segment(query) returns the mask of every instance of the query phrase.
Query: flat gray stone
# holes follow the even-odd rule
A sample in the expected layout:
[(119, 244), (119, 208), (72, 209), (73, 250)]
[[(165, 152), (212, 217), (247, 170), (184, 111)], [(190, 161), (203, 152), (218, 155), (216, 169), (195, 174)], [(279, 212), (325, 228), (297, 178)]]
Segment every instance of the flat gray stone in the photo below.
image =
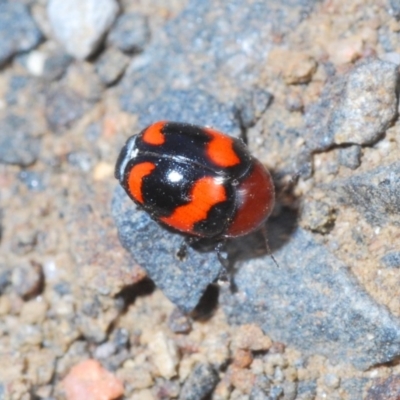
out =
[(239, 263), (234, 279), (237, 290), (234, 294), (228, 289), (224, 289), (221, 301), (231, 323), (241, 324), (248, 323), (256, 323), (273, 339), (298, 348), (306, 354), (321, 354), (336, 362), (349, 362), (359, 369), (366, 369), (378, 364), (385, 363), (397, 358), (400, 354), (400, 321), (392, 316), (385, 307), (379, 305), (363, 290), (347, 267), (313, 239), (312, 235), (298, 228), (281, 248), (273, 253), (280, 267), (276, 266), (268, 256)]
[(121, 243), (131, 254), (135, 260), (147, 273), (154, 282), (173, 303), (177, 305), (182, 312), (189, 313), (196, 307), (209, 285), (217, 279), (222, 268), (215, 251), (205, 253), (196, 251), (187, 246), (187, 256), (181, 261), (177, 255), (183, 241), (183, 236), (175, 233), (171, 233), (156, 223), (143, 211), (137, 209), (135, 205), (119, 185), (115, 191), (112, 206), (112, 212), (118, 231)]
[(400, 162), (396, 162), (388, 165), (379, 167), (364, 173), (355, 174), (348, 178), (334, 180), (333, 183), (323, 186), (329, 190), (330, 195), (340, 203), (354, 207), (359, 213), (363, 214), (369, 223), (373, 225), (383, 225), (389, 223), (400, 225)]

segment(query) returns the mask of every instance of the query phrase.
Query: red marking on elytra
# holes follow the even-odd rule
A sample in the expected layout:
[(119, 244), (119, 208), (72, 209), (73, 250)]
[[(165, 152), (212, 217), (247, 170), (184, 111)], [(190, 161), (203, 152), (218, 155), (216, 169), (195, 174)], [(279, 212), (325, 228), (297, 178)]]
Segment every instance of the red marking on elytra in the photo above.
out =
[(134, 166), (130, 171), (128, 179), (128, 186), (129, 192), (134, 199), (143, 204), (144, 202), (142, 191), (142, 186), (143, 178), (151, 173), (155, 167), (154, 163), (148, 162), (144, 162)]
[(216, 204), (227, 200), (227, 197), (225, 189), (223, 185), (216, 182), (214, 178), (207, 176), (200, 179), (194, 183), (191, 193), (191, 198), (189, 203), (176, 208), (171, 216), (159, 218), (161, 221), (174, 228), (184, 232), (192, 232), (193, 228), (196, 223), (206, 219), (209, 211)]
[(160, 121), (151, 125), (147, 128), (143, 134), (142, 138), (145, 143), (152, 145), (160, 145), (164, 144), (165, 140), (165, 137), (162, 131), (162, 130), (166, 123), (165, 121)]
[(211, 160), (217, 165), (221, 167), (231, 167), (237, 165), (241, 162), (233, 147), (234, 142), (231, 138), (215, 130), (208, 128), (204, 128), (204, 131), (212, 137), (211, 141), (207, 145), (206, 153)]

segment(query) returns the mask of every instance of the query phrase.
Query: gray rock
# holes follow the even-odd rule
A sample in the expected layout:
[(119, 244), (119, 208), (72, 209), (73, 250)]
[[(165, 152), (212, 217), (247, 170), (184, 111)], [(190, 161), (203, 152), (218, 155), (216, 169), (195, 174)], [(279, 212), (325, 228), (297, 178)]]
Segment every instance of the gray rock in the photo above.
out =
[(13, 288), (20, 296), (26, 300), (28, 300), (38, 295), (42, 292), (44, 285), (44, 275), (43, 270), (41, 265), (33, 262), (27, 262), (14, 266), (12, 270), (12, 275), (11, 279)]
[(237, 103), (238, 112), (241, 124), (244, 128), (248, 128), (254, 125), (265, 111), (270, 104), (272, 100), (272, 94), (263, 89), (259, 88), (255, 88), (245, 93), (241, 93), (240, 97)]
[(18, 53), (25, 52), (37, 46), (42, 39), (42, 35), (31, 16), (26, 6), (16, 1), (12, 1), (8, 2), (0, 2), (0, 65), (2, 65), (8, 61), (12, 56)]
[(114, 48), (109, 48), (100, 56), (96, 63), (96, 71), (100, 78), (102, 82), (106, 85), (110, 85), (114, 83), (119, 79), (120, 79), (129, 63), (129, 58), (118, 50)]
[[(201, 90), (194, 89), (192, 90), (167, 90), (159, 97), (151, 101), (142, 103), (137, 110), (139, 117), (139, 125), (143, 128), (158, 120), (168, 120), (178, 122), (184, 122), (202, 125), (206, 122), (208, 126), (215, 128), (227, 133), (232, 136), (238, 137), (241, 132), (240, 127), (234, 116), (233, 108), (219, 102), (216, 98)], [(131, 95), (130, 99), (126, 98), (126, 104), (131, 101), (136, 94)], [(186, 103), (190, 107), (183, 107)]]
[(391, 251), (393, 252), (386, 253), (380, 260), (384, 267), (385, 266), (387, 268), (400, 268), (400, 252), (398, 251)]
[(314, 400), (317, 393), (317, 385), (315, 381), (300, 381), (298, 385), (298, 390), (296, 400)]
[(136, 53), (142, 51), (149, 40), (150, 36), (150, 31), (147, 17), (141, 14), (135, 13), (127, 13), (118, 17), (107, 38), (108, 43), (124, 52), (130, 53), (134, 52)]
[(59, 86), (61, 87), (51, 88), (46, 95), (46, 118), (50, 128), (58, 132), (60, 132), (69, 127), (85, 113), (85, 102), (77, 93), (67, 88)]
[(68, 67), (72, 61), (72, 57), (67, 54), (63, 52), (55, 52), (57, 53), (47, 55), (49, 56), (45, 59), (44, 63), (42, 77), (47, 81), (51, 81), (56, 80), (62, 77), (66, 71)]
[(4, 118), (0, 119), (0, 163), (19, 165), (23, 167), (29, 166), (37, 160), (40, 149), (40, 138), (32, 136), (29, 121), (21, 117), (14, 114), (7, 114)]
[(351, 146), (350, 146), (339, 149), (339, 163), (344, 166), (351, 169), (356, 169), (360, 166), (361, 162), (361, 146), (357, 145), (353, 145)]
[(385, 363), (397, 358), (400, 354), (400, 321), (394, 317), (383, 307), (374, 302), (361, 287), (348, 268), (327, 251), (325, 247), (314, 240), (311, 234), (297, 228), (287, 243), (281, 243), (281, 248), (273, 253), (280, 266), (279, 270), (269, 257), (240, 262), (233, 280), (237, 289), (236, 295), (228, 290), (224, 290), (221, 301), (231, 323), (258, 323), (273, 340), (284, 342), (298, 348), (306, 354), (321, 354), (334, 362), (346, 360), (362, 370), (377, 364)]
[(376, 168), (367, 172), (354, 175), (348, 178), (338, 179), (325, 186), (329, 191), (334, 199), (341, 203), (355, 207), (358, 212), (362, 213), (370, 224), (375, 225), (382, 225), (387, 223), (400, 224), (400, 161), (394, 163)]
[(47, 7), (47, 11), (49, 20), (56, 38), (64, 47), (69, 54), (76, 58), (81, 60), (86, 58), (93, 54), (98, 48), (104, 36), (113, 23), (118, 13), (119, 8), (118, 3), (114, 0), (71, 0), (67, 1), (61, 0), (50, 0)]
[(180, 400), (195, 400), (204, 399), (215, 387), (219, 380), (217, 373), (214, 370), (209, 364), (198, 364), (193, 370), (185, 382), (181, 390), (179, 397)]
[[(307, 0), (295, 4), (291, 1), (282, 3), (278, 0), (249, 2), (245, 0), (236, 0), (228, 3), (223, 0), (208, 0), (202, 1), (190, 0), (182, 13), (164, 25), (162, 30), (156, 34), (140, 56), (134, 58), (130, 67), (119, 85), (121, 93), (120, 102), (123, 109), (140, 117), (143, 127), (149, 123), (167, 117), (173, 120), (195, 123), (201, 125), (211, 125), (233, 135), (240, 134), (240, 123), (235, 113), (238, 93), (242, 93), (257, 82), (266, 64), (269, 50), (273, 44), (270, 32), (279, 26), (279, 32), (290, 32), (301, 20), (305, 12), (309, 12), (317, 1)], [(250, 110), (245, 110), (246, 125), (252, 124), (269, 100), (264, 98), (261, 109), (257, 109), (261, 104)]]
[(136, 262), (145, 269), (149, 276), (171, 301), (175, 304), (185, 313), (191, 312), (199, 302), (210, 283), (214, 282), (218, 277), (222, 268), (215, 251), (207, 253), (201, 253), (187, 246), (187, 256), (182, 260), (176, 255), (183, 242), (183, 237), (178, 234), (168, 232), (151, 219), (145, 212), (138, 210), (122, 188), (118, 186), (114, 194), (112, 205), (112, 213), (117, 226), (121, 243), (132, 255)]
[(398, 20), (400, 19), (400, 4), (399, 0), (388, 0), (389, 6), (389, 11), (393, 16), (395, 18)]
[(398, 75), (397, 68), (395, 64), (375, 59), (367, 59), (359, 64), (347, 74), (336, 79), (324, 89), (320, 99), (317, 103), (310, 107), (305, 116), (306, 121), (304, 135), (306, 142), (311, 151), (324, 150), (335, 144), (357, 144), (362, 145), (376, 142), (393, 121), (397, 114), (397, 97)]

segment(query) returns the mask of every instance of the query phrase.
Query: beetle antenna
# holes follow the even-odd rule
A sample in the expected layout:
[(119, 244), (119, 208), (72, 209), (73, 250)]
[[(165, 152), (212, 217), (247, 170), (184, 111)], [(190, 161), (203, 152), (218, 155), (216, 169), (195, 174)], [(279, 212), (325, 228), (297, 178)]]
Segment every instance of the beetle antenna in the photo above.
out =
[(262, 227), (262, 232), (264, 239), (267, 252), (267, 253), (271, 258), (277, 267), (280, 268), (280, 267), (276, 259), (272, 253), (271, 249), (269, 245), (268, 237), (266, 227), (264, 224)]

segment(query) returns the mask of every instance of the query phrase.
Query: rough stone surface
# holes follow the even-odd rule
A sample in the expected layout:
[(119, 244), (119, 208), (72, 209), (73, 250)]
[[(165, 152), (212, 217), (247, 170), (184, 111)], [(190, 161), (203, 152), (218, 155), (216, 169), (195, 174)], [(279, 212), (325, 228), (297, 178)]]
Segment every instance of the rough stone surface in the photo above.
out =
[(51, 0), (48, 4), (47, 9), (48, 15), (54, 34), (57, 39), (64, 47), (69, 54), (76, 58), (81, 60), (86, 58), (93, 54), (97, 49), (106, 33), (113, 23), (118, 12), (118, 3), (113, 0), (73, 0), (66, 2), (62, 0)]
[[(235, 136), (240, 132), (240, 124), (235, 115), (236, 107), (226, 107), (238, 100), (234, 89), (248, 89), (257, 81), (267, 60), (272, 41), (272, 31), (278, 26), (285, 31), (289, 31), (300, 22), (304, 14), (312, 9), (315, 1), (305, 1), (298, 4), (290, 3), (290, 15), (285, 11), (281, 12), (282, 2), (256, 2), (250, 7), (242, 0), (236, 0), (227, 7), (225, 1), (206, 1), (198, 2), (192, 0), (178, 17), (166, 24), (165, 28), (147, 47), (140, 57), (133, 61), (128, 73), (120, 83), (121, 105), (124, 110), (139, 115), (140, 128), (162, 118), (213, 126)], [(226, 104), (220, 103), (220, 99), (224, 99)]]
[(381, 258), (381, 262), (383, 265), (384, 266), (388, 268), (400, 268), (400, 252), (396, 251), (392, 252), (390, 252), (386, 254)]
[(301, 217), (301, 225), (307, 229), (324, 234), (330, 231), (333, 227), (335, 220), (336, 215), (335, 211), (331, 206), (324, 202), (318, 201), (306, 201), (303, 206)]
[[(112, 206), (112, 210), (122, 244), (132, 255), (136, 261), (146, 272), (167, 297), (185, 313), (191, 312), (199, 302), (208, 285), (216, 280), (220, 274), (221, 266), (215, 251), (207, 253), (201, 253), (187, 246), (187, 256), (181, 261), (177, 254), (183, 242), (183, 237), (178, 234), (168, 232), (151, 219), (145, 212), (138, 210), (122, 188), (118, 187), (115, 192)], [(152, 246), (147, 245), (152, 242)]]
[(96, 64), (96, 70), (102, 82), (106, 85), (110, 85), (116, 82), (123, 74), (129, 62), (129, 58), (118, 50), (114, 48), (110, 48), (101, 55)]
[(149, 40), (150, 36), (150, 31), (147, 18), (143, 15), (136, 13), (126, 13), (117, 18), (116, 22), (110, 31), (107, 39), (110, 44), (120, 49), (121, 51), (129, 53), (142, 51)]
[(305, 116), (306, 125), (304, 131), (307, 145), (312, 150), (324, 150), (335, 144), (370, 144), (378, 140), (393, 121), (397, 113), (397, 97), (398, 75), (397, 68), (395, 64), (375, 59), (367, 59), (355, 67), (348, 73), (336, 79), (324, 89), (319, 101), (308, 110)]
[(0, 41), (1, 45), (0, 52), (0, 66), (6, 62), (14, 55), (18, 53), (27, 51), (37, 46), (40, 42), (42, 38), (42, 35), (31, 16), (26, 6), (16, 1), (4, 1), (0, 3)]
[(365, 398), (367, 400), (377, 400), (375, 399), (385, 400), (398, 399), (400, 396), (400, 375), (393, 375), (386, 379), (377, 380), (375, 384), (369, 389)]
[(46, 99), (46, 117), (50, 128), (57, 132), (61, 132), (66, 129), (71, 127), (71, 125), (83, 115), (85, 110), (85, 103), (81, 96), (68, 88), (58, 87), (50, 90), (47, 94)]
[(31, 136), (31, 128), (28, 121), (24, 118), (11, 113), (0, 119), (0, 163), (13, 164), (19, 165), (23, 167), (29, 166), (35, 162), (39, 154), (40, 148), (40, 138)]
[(335, 180), (330, 184), (326, 186), (330, 192), (340, 203), (352, 206), (360, 213), (364, 215), (368, 222), (374, 225), (380, 225), (390, 223), (400, 225), (400, 163), (396, 162), (389, 165), (379, 167), (364, 173), (357, 174), (347, 178)]
[[(202, 126), (206, 120), (207, 125), (237, 137), (240, 133), (240, 126), (234, 115), (233, 108), (226, 105), (220, 102), (213, 96), (201, 90), (196, 89), (182, 90), (167, 89), (162, 95), (157, 98), (137, 104), (132, 103), (136, 94), (135, 92), (125, 95), (121, 98), (124, 108), (139, 115), (139, 125), (143, 128), (158, 120), (168, 120), (178, 122), (186, 122), (196, 124)], [(183, 104), (190, 104), (190, 108), (182, 107)]]
[(360, 166), (361, 162), (361, 152), (362, 154), (361, 146), (357, 145), (353, 145), (343, 148), (342, 147), (339, 151), (339, 163), (344, 166), (351, 169), (356, 169)]
[(181, 400), (195, 400), (205, 398), (213, 389), (216, 385), (218, 381), (218, 376), (214, 370), (210, 365), (204, 364), (198, 364), (194, 369), (191, 374), (185, 382), (182, 388), (179, 398)]
[(274, 255), (281, 267), (278, 272), (274, 263), (267, 257), (240, 263), (234, 282), (237, 288), (237, 294), (225, 292), (222, 300), (226, 312), (233, 323), (258, 323), (271, 338), (297, 347), (306, 353), (319, 353), (338, 361), (345, 359), (354, 364), (357, 368), (366, 369), (374, 365), (388, 362), (397, 356), (400, 348), (400, 324), (387, 310), (374, 302), (362, 289), (346, 267), (323, 247), (314, 240), (311, 235), (298, 228), (291, 237)]

